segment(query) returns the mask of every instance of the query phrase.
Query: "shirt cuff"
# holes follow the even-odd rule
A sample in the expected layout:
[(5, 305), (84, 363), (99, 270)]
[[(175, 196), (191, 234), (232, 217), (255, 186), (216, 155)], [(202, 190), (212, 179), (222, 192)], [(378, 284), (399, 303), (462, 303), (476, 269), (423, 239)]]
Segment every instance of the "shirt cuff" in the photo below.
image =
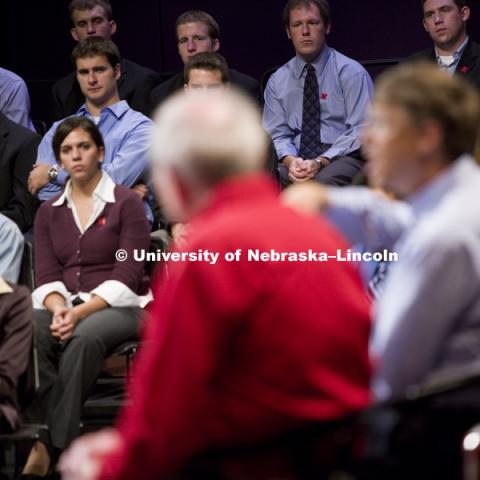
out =
[(69, 175), (68, 174), (63, 168), (60, 168), (58, 171), (57, 179), (55, 183), (57, 185), (65, 185)]
[(107, 302), (112, 307), (135, 307), (137, 306), (143, 308), (154, 299), (150, 289), (147, 294), (142, 296), (136, 295), (131, 289), (121, 282), (117, 280), (107, 280), (90, 292), (93, 295), (97, 295)]
[(46, 309), (44, 305), (45, 298), (50, 294), (55, 292), (63, 296), (65, 299), (67, 307), (71, 307), (71, 295), (66, 288), (63, 282), (59, 281), (55, 281), (43, 285), (35, 289), (32, 294), (33, 308), (36, 309)]

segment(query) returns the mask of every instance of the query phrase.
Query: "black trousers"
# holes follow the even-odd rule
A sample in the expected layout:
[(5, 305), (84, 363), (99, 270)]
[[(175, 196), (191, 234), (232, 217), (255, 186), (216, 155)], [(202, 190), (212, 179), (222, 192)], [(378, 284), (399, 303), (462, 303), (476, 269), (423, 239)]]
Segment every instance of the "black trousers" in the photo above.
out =
[(101, 370), (104, 360), (117, 346), (126, 341), (138, 338), (138, 330), (142, 309), (136, 308), (108, 308), (91, 314), (77, 325), (71, 337), (63, 345), (51, 335), (50, 328), (52, 314), (45, 310), (34, 310), (34, 317), (36, 324), (36, 338), (40, 377), (40, 387), (33, 411), (35, 420), (48, 426), (48, 432), (40, 439), (52, 447), (63, 451), (78, 434), (82, 407)]

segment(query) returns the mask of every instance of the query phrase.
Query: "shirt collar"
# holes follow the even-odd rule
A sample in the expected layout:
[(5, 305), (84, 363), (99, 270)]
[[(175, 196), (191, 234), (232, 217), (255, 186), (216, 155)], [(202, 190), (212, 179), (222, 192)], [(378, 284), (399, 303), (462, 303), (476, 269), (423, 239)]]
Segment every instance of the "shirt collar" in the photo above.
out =
[[(454, 62), (453, 63), (457, 62), (461, 56), (468, 42), (469, 38), (468, 35), (465, 40), (459, 47), (457, 50), (453, 52), (452, 57), (454, 58)], [(441, 57), (438, 53), (436, 49), (435, 48), (435, 52), (437, 63), (442, 63)]]
[(318, 75), (322, 73), (327, 63), (331, 52), (331, 50), (326, 43), (322, 50), (316, 58), (311, 62), (306, 62), (301, 58), (297, 55), (294, 59), (294, 67), (293, 71), (294, 75), (297, 79), (300, 79), (303, 73), (305, 65), (309, 63), (313, 65), (317, 74)]
[(449, 166), (445, 170), (445, 171), (435, 178), (419, 191), (411, 196), (408, 200), (413, 210), (415, 217), (418, 217), (425, 213), (429, 213), (452, 188), (457, 182), (472, 175), (472, 168), (476, 168), (473, 158), (469, 155), (462, 155)]
[[(101, 110), (100, 117), (104, 112), (113, 114), (115, 117), (119, 118), (129, 109), (129, 105), (124, 99), (114, 104), (106, 107)], [(84, 103), (75, 114), (75, 116), (86, 116), (90, 118), (93, 118), (86, 105), (86, 103)]]
[[(93, 193), (93, 196), (98, 198), (102, 201), (106, 203), (114, 203), (115, 199), (114, 190), (116, 185), (111, 178), (106, 172), (102, 172), (102, 176)], [(64, 192), (63, 191), (62, 195), (51, 205), (56, 207), (63, 205), (66, 200), (68, 204), (71, 203), (71, 181), (69, 180), (66, 185)]]

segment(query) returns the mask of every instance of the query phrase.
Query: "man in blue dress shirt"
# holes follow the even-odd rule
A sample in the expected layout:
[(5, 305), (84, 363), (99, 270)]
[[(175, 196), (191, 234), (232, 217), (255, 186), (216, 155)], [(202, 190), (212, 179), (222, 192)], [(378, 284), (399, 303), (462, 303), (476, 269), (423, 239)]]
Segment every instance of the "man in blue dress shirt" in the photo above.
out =
[[(363, 67), (357, 62), (341, 54), (327, 45), (326, 38), (331, 29), (330, 10), (327, 0), (289, 0), (284, 11), (284, 22), (287, 34), (295, 49), (297, 55), (272, 75), (266, 87), (263, 121), (265, 128), (272, 137), (279, 161), (279, 173), (282, 184), (302, 182), (314, 179), (323, 183), (338, 185), (349, 184), (352, 178), (363, 167), (363, 161), (359, 153), (360, 144), (359, 133), (373, 90), (371, 79)], [(313, 92), (308, 98), (308, 70), (312, 72)], [(311, 148), (303, 148), (308, 143)], [(311, 138), (305, 138), (309, 133)], [(314, 117), (314, 122), (309, 121)]]
[[(85, 97), (85, 104), (76, 112), (75, 116), (85, 116), (96, 123), (104, 139), (105, 145), (105, 157), (102, 167), (117, 184), (134, 188), (144, 201), (149, 193), (144, 181), (147, 168), (147, 157), (152, 121), (139, 112), (131, 109), (126, 101), (119, 98), (117, 81), (120, 76), (120, 56), (117, 48), (113, 42), (99, 37), (90, 37), (80, 42), (73, 51), (72, 56), (76, 65), (78, 82)], [(60, 121), (54, 124), (44, 137), (38, 148), (37, 160), (29, 177), (29, 189), (32, 194), (37, 194), (40, 200), (45, 201), (59, 194), (67, 181), (66, 172), (57, 165), (51, 142)], [(152, 222), (153, 216), (150, 208), (146, 205), (147, 218)]]

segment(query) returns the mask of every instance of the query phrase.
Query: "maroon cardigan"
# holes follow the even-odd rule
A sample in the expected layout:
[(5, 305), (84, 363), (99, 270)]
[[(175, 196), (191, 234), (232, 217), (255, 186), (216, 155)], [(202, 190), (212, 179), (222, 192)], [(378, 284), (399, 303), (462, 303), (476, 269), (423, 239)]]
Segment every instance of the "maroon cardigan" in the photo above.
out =
[[(44, 203), (37, 212), (34, 225), (35, 241), (35, 274), (37, 287), (55, 281), (62, 281), (70, 293), (89, 292), (107, 280), (117, 280), (128, 286), (135, 294), (142, 295), (148, 291), (149, 280), (144, 271), (145, 263), (134, 261), (133, 254), (134, 249), (149, 249), (149, 229), (142, 202), (138, 194), (127, 188), (116, 185), (114, 192), (116, 203), (107, 203), (103, 211), (94, 223), (82, 235), (75, 224), (73, 214), (66, 201), (60, 206), (52, 206), (58, 197)], [(116, 261), (115, 252), (119, 249), (125, 249), (129, 258), (123, 262)]]

